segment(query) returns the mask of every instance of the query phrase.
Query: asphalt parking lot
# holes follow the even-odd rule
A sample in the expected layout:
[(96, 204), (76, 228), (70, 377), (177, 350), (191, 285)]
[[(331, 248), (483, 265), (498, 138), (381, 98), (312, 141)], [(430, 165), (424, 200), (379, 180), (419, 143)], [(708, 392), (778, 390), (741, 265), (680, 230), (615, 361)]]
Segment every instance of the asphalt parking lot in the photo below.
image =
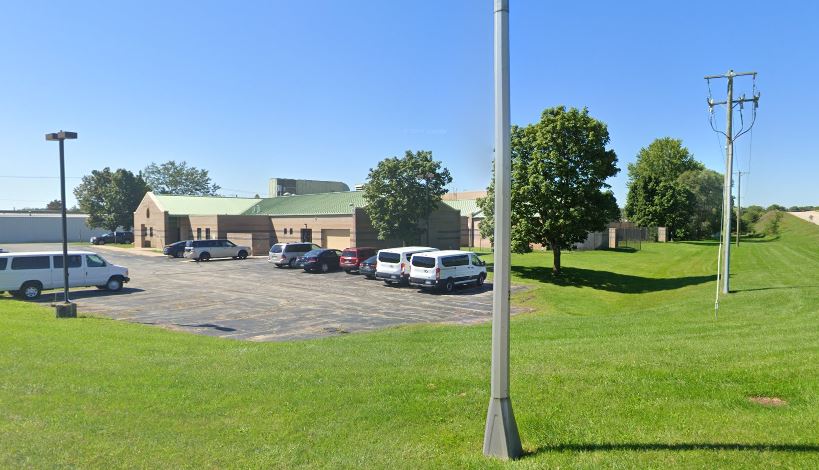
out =
[[(131, 280), (121, 292), (113, 293), (92, 288), (72, 290), (72, 299), (78, 303), (80, 312), (98, 314), (112, 318), (214, 336), (255, 341), (278, 341), (338, 335), (414, 323), (438, 323), (469, 324), (491, 319), (491, 282), (481, 288), (463, 287), (448, 295), (422, 292), (414, 288), (386, 287), (382, 282), (344, 273), (310, 274), (300, 270), (278, 269), (262, 258), (215, 260), (199, 263), (188, 260), (138, 254), (102, 247), (73, 247), (100, 253), (109, 261), (129, 268)], [(58, 245), (5, 246), (12, 251), (60, 249)], [(40, 302), (47, 303), (55, 299), (55, 293), (45, 292)]]

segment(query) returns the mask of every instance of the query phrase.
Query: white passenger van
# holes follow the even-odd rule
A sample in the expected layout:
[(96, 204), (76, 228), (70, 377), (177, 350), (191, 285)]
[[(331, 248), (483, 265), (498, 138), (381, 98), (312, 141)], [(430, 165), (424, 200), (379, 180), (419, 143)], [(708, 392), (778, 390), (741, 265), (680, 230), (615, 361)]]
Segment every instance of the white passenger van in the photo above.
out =
[(382, 280), (387, 284), (405, 284), (408, 282), (410, 270), (410, 259), (417, 253), (437, 251), (437, 248), (413, 246), (415, 247), (406, 247), (386, 249), (379, 250), (377, 254), (376, 272), (375, 277)]
[[(64, 288), (63, 263), (63, 255), (61, 251), (49, 252), (24, 252), (0, 254), (0, 292), (9, 291), (16, 296), (31, 300), (38, 298), (43, 290)], [(130, 281), (127, 268), (112, 264), (96, 253), (84, 251), (68, 251), (69, 287), (80, 287), (95, 286), (113, 291), (121, 290), (123, 284)]]
[(476, 253), (456, 250), (447, 250), (419, 254), (412, 257), (409, 283), (414, 286), (425, 288), (437, 288), (451, 293), (457, 284), (473, 284), (478, 287), (483, 285), (486, 278), (486, 263), (478, 257)]

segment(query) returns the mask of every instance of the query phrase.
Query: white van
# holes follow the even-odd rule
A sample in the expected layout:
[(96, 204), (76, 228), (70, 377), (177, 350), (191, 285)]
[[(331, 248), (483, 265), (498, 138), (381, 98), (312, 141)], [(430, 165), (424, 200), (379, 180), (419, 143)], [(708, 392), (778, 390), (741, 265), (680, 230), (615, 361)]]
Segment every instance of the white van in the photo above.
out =
[[(14, 295), (30, 300), (38, 298), (43, 290), (64, 288), (63, 255), (61, 251), (51, 251), (49, 252), (21, 252), (0, 254), (0, 292), (9, 291)], [(127, 268), (112, 264), (96, 253), (84, 251), (68, 251), (69, 287), (82, 287), (95, 286), (117, 292), (130, 280)]]
[(456, 250), (448, 250), (419, 254), (412, 257), (409, 283), (414, 286), (425, 288), (437, 288), (451, 293), (457, 284), (473, 284), (478, 287), (483, 285), (486, 278), (486, 264), (476, 253)]
[(376, 272), (375, 277), (382, 280), (388, 284), (406, 284), (409, 278), (410, 268), (409, 262), (413, 255), (417, 253), (437, 251), (435, 247), (404, 247), (379, 250), (377, 254)]

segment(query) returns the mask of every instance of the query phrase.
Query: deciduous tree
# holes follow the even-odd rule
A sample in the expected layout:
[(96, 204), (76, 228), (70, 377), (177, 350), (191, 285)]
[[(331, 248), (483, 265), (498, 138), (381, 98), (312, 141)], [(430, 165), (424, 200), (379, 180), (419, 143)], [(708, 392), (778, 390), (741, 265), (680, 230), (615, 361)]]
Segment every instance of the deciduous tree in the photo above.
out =
[(185, 161), (177, 162), (172, 160), (158, 165), (153, 162), (143, 170), (142, 175), (152, 191), (159, 194), (192, 195), (203, 196), (214, 195), (221, 187), (212, 183), (207, 170), (201, 169), (188, 165)]
[[(588, 110), (568, 109), (562, 106), (544, 110), (540, 121), (525, 127), (513, 126), (511, 136), (512, 166), (511, 204), (512, 234), (512, 249), (517, 252), (529, 251), (532, 244), (548, 245), (552, 249), (554, 261), (553, 272), (561, 273), (561, 252), (575, 243), (585, 240), (589, 231), (603, 230), (608, 223), (619, 218), (620, 212), (606, 179), (618, 173), (616, 153), (606, 147), (609, 142), (607, 126), (589, 115)], [(481, 228), (492, 215), (493, 197), (489, 196), (479, 203), (487, 216)], [(487, 193), (493, 195), (494, 179)]]
[(108, 166), (102, 170), (95, 170), (89, 175), (84, 176), (81, 183), (74, 190), (81, 211), (90, 215), (86, 222), (89, 227), (100, 227), (112, 231), (120, 227), (131, 228), (133, 224), (133, 213), (136, 209), (149, 188), (142, 177), (122, 168), (112, 172)]
[(437, 209), (442, 197), (447, 191), (446, 187), (452, 180), (449, 170), (443, 167), (440, 161), (433, 160), (431, 151), (412, 152), (408, 150), (403, 158), (393, 157), (383, 160), (374, 168), (370, 170), (364, 189), (364, 197), (367, 204), (365, 210), (380, 239), (400, 239), (406, 244), (419, 242), (420, 236), (427, 229), (426, 220), (430, 213)]
[[(647, 147), (640, 150), (636, 162), (628, 165), (629, 180), (625, 212), (627, 218), (641, 226), (666, 226), (674, 238), (683, 238), (692, 237), (692, 233), (704, 230), (699, 212), (721, 211), (721, 202), (715, 204), (710, 185), (713, 181), (713, 174), (701, 175), (691, 173), (681, 180), (682, 175), (691, 172), (701, 172), (706, 169), (682, 144), (681, 140), (666, 137), (655, 140)], [(701, 184), (709, 184), (707, 192), (702, 195), (698, 193)], [(699, 207), (700, 203), (709, 207)]]

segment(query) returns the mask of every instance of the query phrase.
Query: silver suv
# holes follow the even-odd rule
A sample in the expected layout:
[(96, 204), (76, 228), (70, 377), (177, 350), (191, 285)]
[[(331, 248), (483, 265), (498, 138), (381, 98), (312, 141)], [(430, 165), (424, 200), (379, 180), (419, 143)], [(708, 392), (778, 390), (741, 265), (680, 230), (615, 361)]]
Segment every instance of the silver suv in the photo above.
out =
[(268, 261), (279, 267), (287, 266), (291, 268), (295, 267), (297, 258), (312, 250), (322, 248), (312, 243), (304, 242), (298, 243), (277, 243), (270, 247)]
[(247, 258), (251, 251), (250, 247), (244, 246), (239, 246), (226, 239), (217, 239), (215, 240), (190, 240), (186, 242), (184, 257), (198, 261), (207, 261), (212, 258), (226, 258), (243, 259)]

